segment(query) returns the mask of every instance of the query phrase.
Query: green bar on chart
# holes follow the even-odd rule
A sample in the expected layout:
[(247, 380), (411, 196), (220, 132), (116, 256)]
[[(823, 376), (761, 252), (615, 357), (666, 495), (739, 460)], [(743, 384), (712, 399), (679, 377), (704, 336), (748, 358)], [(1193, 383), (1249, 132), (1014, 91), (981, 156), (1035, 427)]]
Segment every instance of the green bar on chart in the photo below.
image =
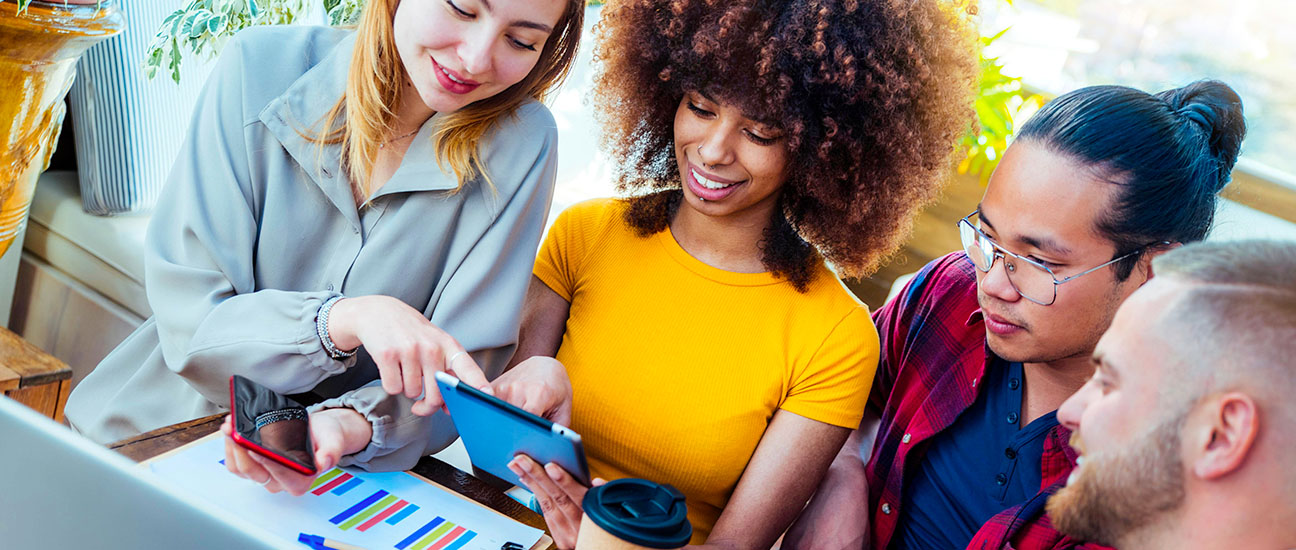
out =
[(338, 527), (343, 530), (348, 530), (371, 517), (394, 502), (399, 499), (394, 495), (389, 495), (370, 506), (360, 513), (352, 517)]
[(449, 522), (445, 522), (420, 540), (413, 546), (412, 545), (411, 550), (423, 550), (432, 543), (456, 525)]
[(312, 484), (308, 490), (312, 490), (334, 478), (342, 473), (342, 470), (335, 468), (318, 477)]

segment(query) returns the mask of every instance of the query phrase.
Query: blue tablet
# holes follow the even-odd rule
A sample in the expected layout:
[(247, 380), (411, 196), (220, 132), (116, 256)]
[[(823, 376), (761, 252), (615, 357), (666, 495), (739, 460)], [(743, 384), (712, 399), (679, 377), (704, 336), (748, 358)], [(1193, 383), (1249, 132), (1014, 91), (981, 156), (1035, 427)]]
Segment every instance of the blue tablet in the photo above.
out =
[(451, 417), (473, 463), (476, 467), (515, 485), (522, 485), (519, 478), (506, 466), (517, 454), (525, 454), (541, 464), (556, 463), (586, 487), (590, 485), (590, 478), (580, 436), (570, 429), (533, 414), (461, 382), (456, 378), (443, 372), (437, 372), (436, 380)]

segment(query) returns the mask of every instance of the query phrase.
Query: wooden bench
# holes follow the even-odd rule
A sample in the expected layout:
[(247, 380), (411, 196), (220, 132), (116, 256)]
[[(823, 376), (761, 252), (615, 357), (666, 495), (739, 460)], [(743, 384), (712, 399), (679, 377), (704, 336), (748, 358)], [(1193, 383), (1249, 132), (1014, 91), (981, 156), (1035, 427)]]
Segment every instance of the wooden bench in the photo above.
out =
[(0, 327), (0, 390), (6, 396), (62, 423), (64, 407), (70, 390), (72, 371), (68, 365), (43, 351), (7, 329)]

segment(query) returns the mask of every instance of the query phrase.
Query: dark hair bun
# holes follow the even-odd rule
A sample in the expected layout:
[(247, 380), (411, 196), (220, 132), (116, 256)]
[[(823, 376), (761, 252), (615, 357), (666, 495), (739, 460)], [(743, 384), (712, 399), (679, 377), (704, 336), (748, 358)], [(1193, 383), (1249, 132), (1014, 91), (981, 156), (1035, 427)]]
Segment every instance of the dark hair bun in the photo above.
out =
[(1229, 182), (1231, 172), (1240, 152), (1240, 147), (1246, 132), (1241, 99), (1233, 89), (1222, 82), (1214, 80), (1201, 80), (1180, 88), (1161, 92), (1155, 95), (1167, 103), (1193, 132), (1201, 132), (1206, 138), (1205, 145), (1210, 156), (1217, 160), (1218, 178), (1217, 193)]
[[(1079, 89), (1052, 100), (1025, 122), (1016, 140), (1038, 141), (1098, 172), (1101, 178), (1120, 185), (1111, 211), (1098, 221), (1098, 231), (1115, 243), (1119, 254), (1134, 251), (1158, 242), (1187, 243), (1204, 239), (1212, 225), (1220, 191), (1227, 184), (1245, 134), (1241, 100), (1229, 86), (1217, 81), (1202, 81), (1154, 95), (1123, 86), (1095, 86)], [(1117, 277), (1123, 279), (1130, 274), (1139, 256), (1135, 255), (1117, 264)]]

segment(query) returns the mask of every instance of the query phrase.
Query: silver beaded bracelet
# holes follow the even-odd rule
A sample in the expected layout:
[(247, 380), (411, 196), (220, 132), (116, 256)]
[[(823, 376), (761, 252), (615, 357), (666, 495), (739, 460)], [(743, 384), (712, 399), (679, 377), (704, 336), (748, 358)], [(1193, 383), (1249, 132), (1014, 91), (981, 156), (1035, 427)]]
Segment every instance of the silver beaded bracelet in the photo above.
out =
[(317, 313), (316, 322), (317, 333), (324, 348), (331, 358), (336, 359), (343, 359), (351, 357), (355, 355), (355, 350), (349, 351), (343, 351), (337, 348), (329, 335), (328, 326), (328, 321), (329, 315), (334, 304), (345, 296), (338, 295), (328, 299), (322, 304)]
[(262, 414), (256, 417), (255, 424), (258, 430), (267, 425), (281, 421), (296, 420), (307, 420), (307, 413), (305, 409), (300, 407), (291, 407), (270, 411)]

